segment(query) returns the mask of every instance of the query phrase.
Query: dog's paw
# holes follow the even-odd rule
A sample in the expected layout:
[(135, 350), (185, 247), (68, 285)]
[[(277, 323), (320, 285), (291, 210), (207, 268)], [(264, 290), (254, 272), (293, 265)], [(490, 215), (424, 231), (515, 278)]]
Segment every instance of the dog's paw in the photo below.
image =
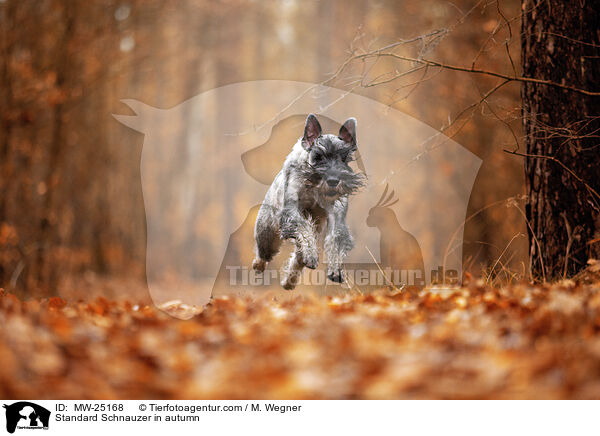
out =
[(319, 261), (317, 252), (312, 253), (304, 254), (303, 255), (303, 265), (310, 269), (316, 269), (318, 265)]
[(344, 271), (340, 268), (334, 268), (336, 269), (329, 270), (328, 273), (328, 278), (333, 282), (339, 283), (343, 283), (345, 280), (345, 275)]
[(296, 286), (298, 284), (300, 275), (295, 273), (290, 273), (286, 275), (286, 277), (281, 281), (281, 285), (283, 289), (288, 290), (293, 290)]
[(292, 290), (295, 288), (296, 284), (291, 282), (288, 280), (283, 280), (281, 283), (282, 288), (286, 290)]
[(254, 259), (252, 265), (253, 269), (258, 272), (260, 273), (264, 272), (267, 262), (261, 259)]

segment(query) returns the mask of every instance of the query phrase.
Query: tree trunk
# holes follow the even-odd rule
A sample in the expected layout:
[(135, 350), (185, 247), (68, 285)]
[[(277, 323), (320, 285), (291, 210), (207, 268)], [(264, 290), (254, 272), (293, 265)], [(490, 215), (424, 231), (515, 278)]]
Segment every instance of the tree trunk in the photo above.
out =
[[(584, 267), (589, 257), (597, 257), (600, 252), (600, 103), (600, 97), (590, 96), (552, 86), (524, 82), (522, 89), (523, 109), (523, 121), (527, 154), (525, 169), (528, 199), (526, 214), (529, 222), (530, 262), (534, 278), (549, 280), (572, 275)], [(566, 2), (559, 0), (522, 0), (522, 60), (524, 76), (572, 86), (589, 91), (600, 92), (600, 0), (583, 0), (575, 2)]]

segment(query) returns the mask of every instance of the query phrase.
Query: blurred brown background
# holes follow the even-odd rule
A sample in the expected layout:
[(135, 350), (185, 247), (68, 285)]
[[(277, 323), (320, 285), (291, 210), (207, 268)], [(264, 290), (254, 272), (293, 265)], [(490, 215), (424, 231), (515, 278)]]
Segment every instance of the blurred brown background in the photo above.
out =
[(255, 1), (112, 1), (0, 0), (0, 196), (0, 286), (27, 294), (90, 291), (86, 284), (127, 279), (131, 289), (144, 282), (145, 222), (139, 167), (143, 136), (119, 124), (110, 114), (132, 114), (119, 100), (130, 97), (160, 108), (169, 108), (204, 91), (227, 84), (260, 79), (280, 79), (319, 83), (331, 79), (328, 85), (348, 89), (394, 107), (440, 130), (460, 116), (445, 132), (484, 160), (473, 190), (467, 215), (477, 214), (465, 224), (464, 269), (477, 276), (504, 268), (498, 279), (526, 274), (526, 230), (518, 201), (508, 208), (504, 200), (524, 193), (522, 161), (501, 151), (520, 140), (519, 84), (507, 84), (484, 103), (471, 108), (496, 83), (493, 78), (439, 69), (387, 81), (399, 66), (389, 58), (349, 65), (341, 74), (331, 77), (352, 51), (367, 51), (434, 32), (408, 46), (407, 52), (452, 64), (478, 67), (506, 73), (512, 72), (511, 60), (519, 69), (519, 1), (503, 1), (501, 10), (493, 3), (469, 1)]

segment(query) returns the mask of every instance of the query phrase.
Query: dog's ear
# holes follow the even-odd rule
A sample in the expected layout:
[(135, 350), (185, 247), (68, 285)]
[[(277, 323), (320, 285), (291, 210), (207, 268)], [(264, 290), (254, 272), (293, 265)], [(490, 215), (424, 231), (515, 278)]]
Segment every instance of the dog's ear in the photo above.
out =
[(306, 120), (303, 138), (302, 139), (302, 144), (305, 149), (310, 149), (313, 145), (316, 139), (321, 135), (322, 129), (320, 124), (315, 115), (311, 113), (308, 116)]
[(357, 122), (355, 118), (350, 118), (344, 122), (344, 124), (340, 127), (339, 134), (339, 138), (343, 140), (346, 143), (351, 144), (355, 146), (357, 145), (356, 140), (356, 124)]

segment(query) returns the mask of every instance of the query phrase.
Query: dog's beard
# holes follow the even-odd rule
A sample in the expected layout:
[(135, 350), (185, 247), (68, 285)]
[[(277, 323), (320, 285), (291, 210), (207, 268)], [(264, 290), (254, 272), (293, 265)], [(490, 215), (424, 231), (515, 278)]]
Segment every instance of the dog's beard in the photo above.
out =
[(361, 173), (352, 173), (343, 173), (340, 178), (340, 184), (338, 185), (343, 196), (344, 195), (350, 195), (354, 194), (364, 187), (366, 183), (366, 178), (365, 174)]
[(338, 175), (340, 181), (338, 185), (333, 188), (327, 185), (326, 181), (326, 174), (320, 172), (315, 167), (307, 166), (301, 172), (305, 182), (305, 186), (316, 189), (320, 197), (322, 197), (328, 200), (334, 200), (342, 196), (346, 196), (354, 194), (360, 190), (366, 184), (366, 176), (362, 173), (344, 172)]

